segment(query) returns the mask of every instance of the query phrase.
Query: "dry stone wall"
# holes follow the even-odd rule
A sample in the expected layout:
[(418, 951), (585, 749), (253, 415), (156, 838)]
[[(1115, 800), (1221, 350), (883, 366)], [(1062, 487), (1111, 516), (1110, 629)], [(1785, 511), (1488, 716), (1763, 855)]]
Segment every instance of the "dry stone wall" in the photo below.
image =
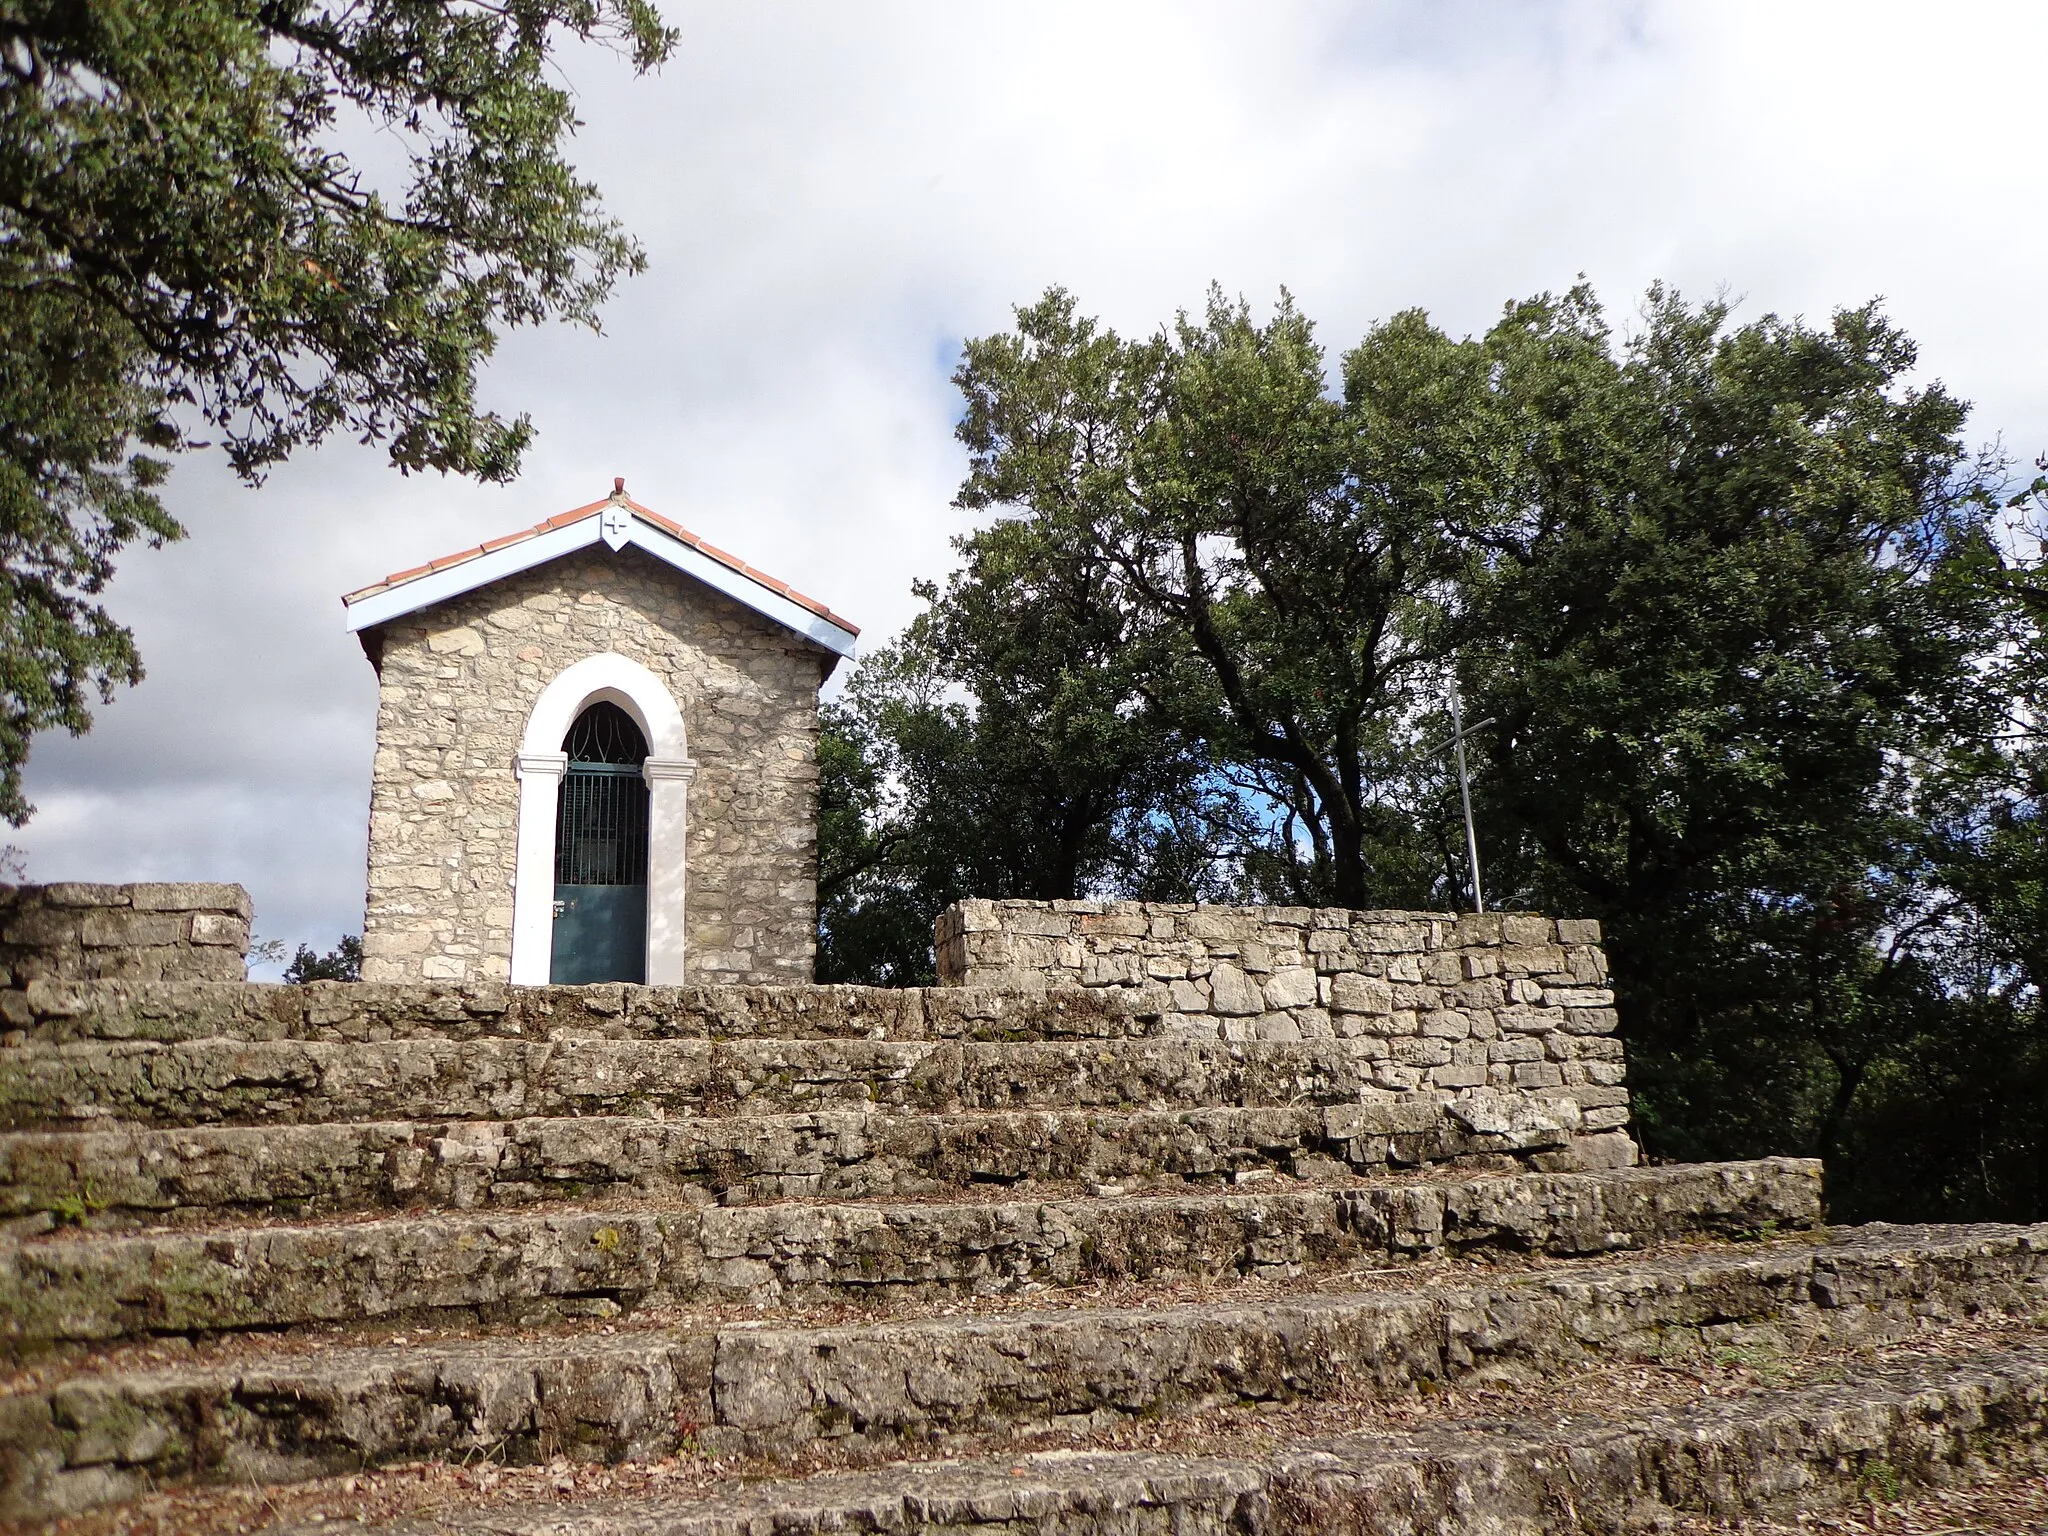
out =
[(1581, 1135), (1618, 1132), (1629, 1122), (1624, 1060), (1597, 922), (1516, 914), (1485, 915), (1127, 902), (969, 900), (942, 913), (936, 932), (939, 978), (947, 985), (1002, 989), (1087, 988), (1116, 999), (1136, 1016), (1158, 1018), (1161, 1035), (1189, 1039), (1346, 1041), (1371, 1064), (1371, 1084), (1380, 1093), (1434, 1098), (1478, 1128), (1535, 1109)]
[(606, 651), (624, 655), (661, 677), (680, 707), (697, 774), (688, 791), (686, 977), (704, 983), (809, 982), (814, 958), (817, 691), (834, 658), (829, 653), (635, 550), (592, 548), (386, 624), (367, 638), (380, 675), (379, 748), (374, 763), (363, 979), (375, 982), (491, 982), (509, 977), (519, 792), (513, 761), (533, 705), (547, 683), (573, 663)]
[(12, 1027), (29, 1022), (27, 991), (33, 987), (85, 982), (237, 982), (245, 979), (252, 904), (240, 885), (200, 883), (99, 884), (68, 882), (0, 887), (0, 1009)]

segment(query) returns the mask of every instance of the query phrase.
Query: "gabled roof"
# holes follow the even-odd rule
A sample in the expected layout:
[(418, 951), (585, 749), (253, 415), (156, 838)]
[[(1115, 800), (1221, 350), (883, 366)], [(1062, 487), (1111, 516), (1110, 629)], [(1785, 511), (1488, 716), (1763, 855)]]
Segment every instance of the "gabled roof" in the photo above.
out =
[(630, 544), (841, 656), (851, 657), (858, 628), (825, 607), (625, 496), (623, 480), (616, 480), (613, 496), (548, 519), (536, 526), (392, 575), (343, 597), (350, 631), (361, 631), (602, 542), (616, 551)]

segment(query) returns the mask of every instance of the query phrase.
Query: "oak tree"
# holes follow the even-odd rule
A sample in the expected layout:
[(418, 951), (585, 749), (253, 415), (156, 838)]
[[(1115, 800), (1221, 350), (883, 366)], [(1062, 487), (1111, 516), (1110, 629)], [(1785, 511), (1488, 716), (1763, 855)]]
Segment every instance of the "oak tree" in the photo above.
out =
[(216, 442), (245, 480), (338, 430), (381, 445), (395, 467), (505, 479), (514, 473), (532, 427), (479, 404), (477, 374), (504, 329), (554, 318), (595, 326), (599, 302), (644, 259), (564, 156), (576, 122), (571, 95), (550, 63), (566, 38), (619, 48), (644, 72), (666, 59), (676, 40), (645, 0), (0, 0), (0, 816), (25, 820), (19, 773), (35, 731), (88, 728), (90, 697), (142, 676), (134, 641), (100, 602), (122, 547), (181, 535), (158, 496), (171, 454)]

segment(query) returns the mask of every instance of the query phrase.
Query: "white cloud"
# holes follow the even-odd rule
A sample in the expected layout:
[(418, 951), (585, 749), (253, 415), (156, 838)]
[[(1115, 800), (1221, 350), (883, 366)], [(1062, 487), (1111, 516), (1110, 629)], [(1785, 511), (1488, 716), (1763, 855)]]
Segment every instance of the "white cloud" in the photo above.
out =
[(559, 329), (508, 338), (486, 385), (494, 403), (533, 412), (541, 438), (518, 485), (496, 489), (392, 474), (370, 449), (339, 441), (248, 491), (206, 462), (180, 468), (171, 493), (192, 540), (127, 558), (112, 603), (137, 629), (151, 673), (82, 740), (40, 743), (29, 776), (43, 814), (20, 835), (34, 878), (228, 877), (251, 885), (263, 933), (324, 943), (358, 922), (374, 681), (340, 622), (339, 591), (602, 495), (620, 473), (637, 496), (885, 636), (914, 612), (909, 580), (945, 568), (960, 464), (948, 376), (958, 338), (1003, 326), (1010, 308), (1057, 281), (1122, 329), (1144, 331), (1200, 299), (1211, 278), (1261, 304), (1287, 284), (1338, 350), (1381, 315), (1419, 303), (1455, 330), (1483, 328), (1507, 299), (1590, 276), (1622, 319), (1651, 278), (1812, 319), (1879, 293), (1922, 345), (1923, 366), (1977, 403), (1976, 430), (2030, 454), (2048, 443), (2048, 321), (2034, 281), (2048, 202), (2035, 65), (2048, 51), (2048, 10), (2022, 4), (1667, 3), (1104, 3), (997, 7), (939, 3), (674, 5), (683, 56), (650, 81), (595, 52), (566, 60), (587, 121), (576, 155), (648, 248), (651, 269), (616, 296), (602, 337)]

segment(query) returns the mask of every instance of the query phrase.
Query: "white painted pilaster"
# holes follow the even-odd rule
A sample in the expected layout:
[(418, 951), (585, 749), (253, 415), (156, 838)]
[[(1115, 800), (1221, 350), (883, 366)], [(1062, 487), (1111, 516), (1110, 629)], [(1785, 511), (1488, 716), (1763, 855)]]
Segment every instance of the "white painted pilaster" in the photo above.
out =
[(549, 982), (551, 965), (556, 824), (559, 790), (568, 763), (565, 752), (519, 752), (514, 765), (520, 785), (510, 982), (519, 985), (545, 985)]
[(649, 757), (643, 764), (643, 776), (649, 788), (648, 859), (648, 890), (646, 978), (649, 985), (679, 985), (684, 981), (685, 945), (687, 809), (688, 788), (698, 769), (692, 760)]

